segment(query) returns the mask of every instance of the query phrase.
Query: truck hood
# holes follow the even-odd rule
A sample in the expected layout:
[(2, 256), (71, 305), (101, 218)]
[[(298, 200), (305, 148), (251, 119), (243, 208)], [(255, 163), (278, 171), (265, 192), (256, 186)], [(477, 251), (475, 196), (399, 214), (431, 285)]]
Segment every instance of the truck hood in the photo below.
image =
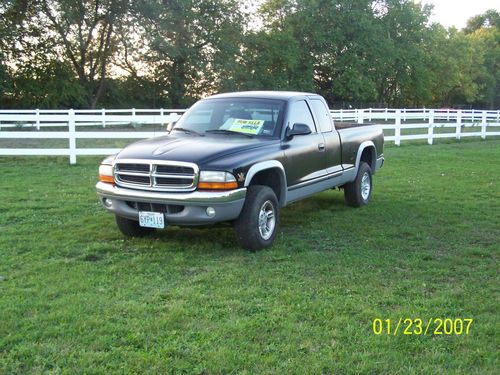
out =
[(116, 160), (125, 159), (137, 159), (160, 160), (191, 162), (201, 165), (211, 161), (236, 152), (241, 152), (279, 142), (278, 140), (262, 138), (249, 138), (241, 136), (225, 135), (212, 135), (202, 136), (178, 134), (152, 138), (136, 142), (124, 148), (117, 156)]

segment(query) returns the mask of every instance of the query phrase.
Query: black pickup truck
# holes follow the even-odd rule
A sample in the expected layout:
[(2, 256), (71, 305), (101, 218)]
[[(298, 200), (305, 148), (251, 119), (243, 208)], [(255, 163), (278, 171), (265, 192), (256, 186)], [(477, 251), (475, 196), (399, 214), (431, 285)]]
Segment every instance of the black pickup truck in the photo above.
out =
[(238, 243), (245, 249), (256, 250), (270, 246), (276, 236), (280, 209), (293, 202), (322, 191), (336, 187), (344, 188), (346, 202), (355, 208), (369, 203), (372, 190), (372, 176), (383, 164), (383, 133), (378, 126), (335, 126), (325, 100), (317, 94), (294, 92), (256, 92), (216, 94), (196, 103), (179, 120), (167, 135), (140, 141), (128, 146), (116, 155), (106, 158), (99, 167), (99, 181), (96, 186), (100, 201), (107, 210), (115, 214), (118, 227), (124, 235), (140, 236), (168, 225), (185, 226), (196, 226), (228, 221), (233, 223)]

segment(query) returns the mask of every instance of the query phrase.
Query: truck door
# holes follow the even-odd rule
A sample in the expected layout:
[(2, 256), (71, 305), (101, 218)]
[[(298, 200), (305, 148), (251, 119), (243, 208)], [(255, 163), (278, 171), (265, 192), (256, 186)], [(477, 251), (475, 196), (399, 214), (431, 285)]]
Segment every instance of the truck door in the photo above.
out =
[(323, 135), (317, 131), (311, 112), (308, 105), (305, 100), (300, 100), (290, 104), (288, 111), (287, 122), (287, 126), (292, 128), (294, 123), (300, 123), (308, 125), (311, 130), (311, 134), (294, 136), (292, 139), (285, 139), (283, 142), (285, 157), (287, 184), (289, 186), (308, 181), (326, 175), (325, 145)]
[(340, 138), (338, 132), (334, 129), (331, 116), (328, 108), (322, 100), (311, 98), (309, 101), (317, 125), (324, 138), (326, 153), (325, 152), (327, 174), (330, 174), (342, 171), (341, 146)]

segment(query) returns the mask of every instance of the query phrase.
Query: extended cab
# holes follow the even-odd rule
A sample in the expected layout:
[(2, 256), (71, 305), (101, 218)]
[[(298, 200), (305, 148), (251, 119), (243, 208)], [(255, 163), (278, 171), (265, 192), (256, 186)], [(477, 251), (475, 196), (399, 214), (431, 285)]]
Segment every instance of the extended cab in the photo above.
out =
[(106, 158), (100, 166), (97, 193), (104, 208), (115, 214), (118, 227), (124, 235), (140, 236), (167, 225), (186, 226), (204, 225), (227, 221), (233, 222), (238, 242), (244, 248), (254, 250), (270, 246), (276, 236), (280, 209), (293, 202), (322, 191), (336, 187), (343, 188), (347, 204), (356, 207), (367, 205), (372, 194), (372, 176), (383, 164), (383, 134), (380, 127), (371, 125), (335, 126), (325, 101), (320, 95), (297, 92), (270, 92), (221, 93), (199, 101), (184, 114), (167, 135), (137, 142), (128, 146), (116, 155)]

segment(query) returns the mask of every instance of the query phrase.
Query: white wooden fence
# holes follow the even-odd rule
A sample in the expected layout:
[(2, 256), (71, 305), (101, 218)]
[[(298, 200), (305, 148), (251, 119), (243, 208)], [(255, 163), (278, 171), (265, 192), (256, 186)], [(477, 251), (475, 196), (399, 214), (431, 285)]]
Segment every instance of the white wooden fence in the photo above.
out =
[[(107, 155), (119, 152), (121, 148), (77, 148), (76, 139), (143, 139), (166, 134), (163, 125), (177, 120), (185, 110), (142, 110), (131, 109), (123, 110), (103, 110), (0, 110), (0, 139), (68, 139), (68, 148), (0, 148), (0, 155), (64, 155), (69, 157), (71, 164), (76, 164), (76, 155)], [(104, 128), (114, 126), (143, 126), (150, 124), (161, 125), (158, 129), (151, 131), (134, 131), (133, 128), (126, 131), (77, 131), (77, 128), (92, 127)], [(53, 131), (59, 127), (66, 128), (61, 131)], [(44, 127), (48, 131), (41, 131)]]
[(445, 109), (370, 109), (336, 110), (331, 110), (332, 117), (338, 121), (354, 121), (360, 124), (367, 122), (374, 123), (381, 126), (384, 131), (386, 142), (393, 141), (398, 147), (403, 140), (412, 140), (427, 139), (428, 144), (433, 144), (433, 140), (439, 138), (455, 138), (459, 140), (463, 137), (480, 137), (484, 139), (488, 136), (500, 136), (500, 111), (461, 110)]
[[(165, 134), (165, 125), (178, 119), (185, 109), (168, 109), (146, 110), (142, 109), (107, 110), (0, 110), (0, 142), (4, 139), (11, 139), (16, 144), (25, 139), (66, 139), (69, 147), (61, 148), (0, 148), (0, 155), (68, 155), (71, 164), (75, 164), (77, 155), (107, 155), (119, 152), (120, 148), (78, 148), (76, 144), (78, 139), (141, 139)], [(488, 136), (500, 136), (500, 111), (455, 110), (449, 109), (355, 109), (351, 110), (330, 110), (335, 121), (348, 121), (362, 124), (367, 122), (376, 124), (384, 128), (385, 140), (400, 145), (402, 141), (425, 139), (431, 145), (434, 139), (445, 138), (480, 137), (484, 139)], [(113, 125), (128, 129), (117, 131), (109, 131)], [(141, 127), (147, 128), (157, 124), (153, 130), (145, 131), (136, 130)], [(94, 131), (83, 130), (90, 127), (99, 128)]]

